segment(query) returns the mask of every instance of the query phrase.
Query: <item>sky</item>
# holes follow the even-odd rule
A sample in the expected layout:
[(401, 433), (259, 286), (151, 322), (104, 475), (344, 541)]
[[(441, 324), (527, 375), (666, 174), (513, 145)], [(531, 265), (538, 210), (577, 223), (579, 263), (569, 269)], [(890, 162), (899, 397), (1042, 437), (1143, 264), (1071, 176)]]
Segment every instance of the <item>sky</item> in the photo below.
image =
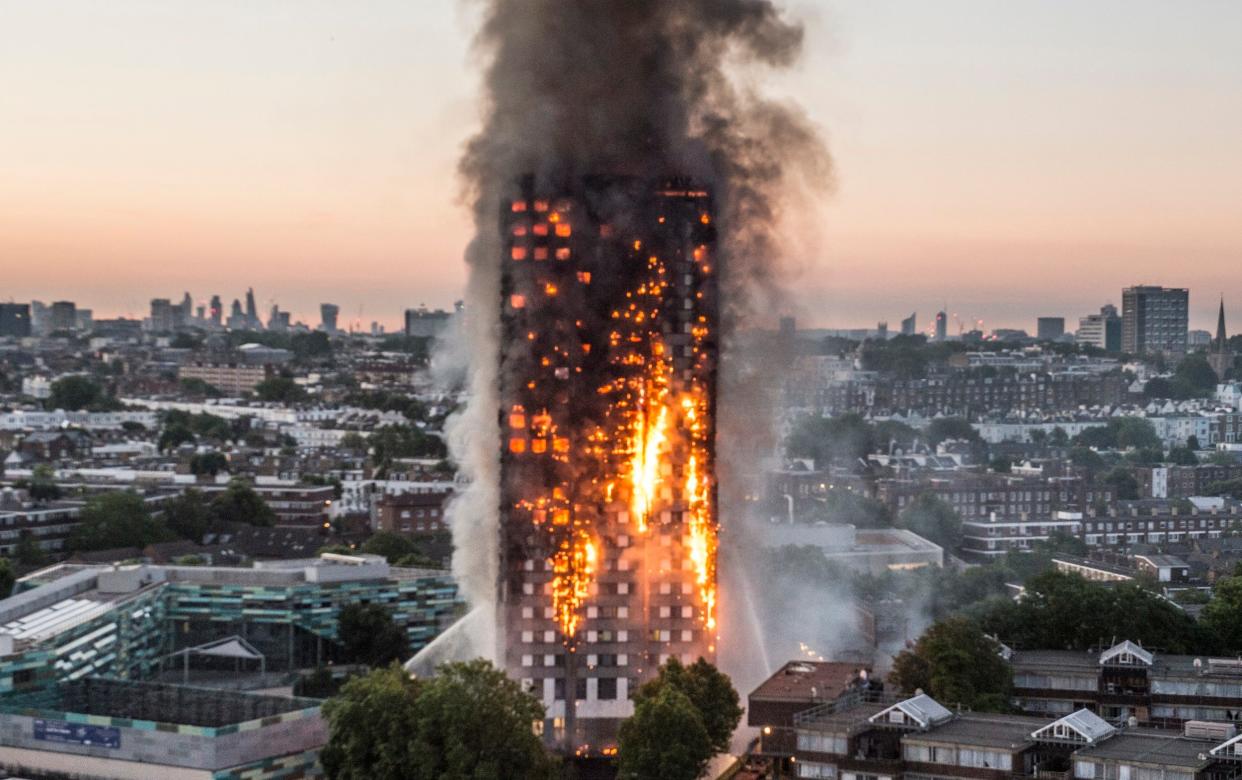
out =
[[(102, 316), (144, 316), (153, 297), (240, 298), (251, 285), (264, 314), (275, 301), (312, 325), (323, 300), (341, 304), (343, 321), (395, 325), (407, 306), (447, 307), (463, 293), (469, 224), (454, 168), (462, 145), (479, 123), (477, 59), (469, 47), (479, 3), (447, 0), (212, 0), (0, 0), (0, 300), (73, 300)], [(849, 327), (896, 321), (916, 310), (922, 326), (943, 306), (963, 322), (1033, 330), (1037, 315), (1077, 317), (1119, 300), (1121, 287), (1139, 283), (1190, 287), (1193, 327), (1212, 328), (1222, 292), (1231, 321), (1242, 325), (1242, 3), (1233, 0), (1048, 2), (1044, 0), (793, 0), (785, 5), (807, 25), (806, 56), (790, 74), (745, 74), (774, 95), (800, 102), (821, 129), (836, 162), (833, 191), (803, 204), (789, 263), (799, 271), (789, 309), (806, 325)]]

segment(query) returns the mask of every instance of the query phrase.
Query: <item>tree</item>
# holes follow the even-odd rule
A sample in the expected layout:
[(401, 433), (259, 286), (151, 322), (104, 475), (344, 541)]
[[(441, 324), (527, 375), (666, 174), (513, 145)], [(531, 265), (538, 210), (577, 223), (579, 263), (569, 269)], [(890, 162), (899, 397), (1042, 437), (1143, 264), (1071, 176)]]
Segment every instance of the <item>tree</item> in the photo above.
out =
[(655, 695), (636, 703), (634, 714), (622, 723), (619, 733), (618, 751), (620, 780), (695, 780), (702, 775), (714, 751), (711, 738), (695, 706), (685, 694), (671, 686), (665, 686)]
[(418, 547), (410, 540), (398, 534), (388, 531), (378, 531), (366, 540), (361, 547), (361, 552), (368, 554), (382, 556), (392, 563), (404, 556), (418, 552)]
[(738, 693), (734, 688), (729, 677), (701, 657), (688, 667), (675, 658), (670, 658), (660, 669), (657, 676), (640, 687), (634, 697), (636, 706), (644, 701), (655, 698), (666, 688), (672, 688), (685, 695), (697, 712), (710, 740), (713, 753), (722, 753), (728, 751), (733, 733), (743, 714)]
[(1109, 420), (1106, 425), (1087, 428), (1074, 438), (1074, 443), (1078, 446), (1099, 449), (1158, 449), (1162, 447), (1162, 442), (1149, 420), (1137, 417), (1122, 417)]
[(860, 415), (850, 413), (833, 418), (806, 416), (796, 424), (785, 441), (788, 457), (812, 459), (817, 467), (823, 469), (834, 463), (853, 464), (875, 450), (875, 435), (873, 429)]
[(390, 612), (380, 604), (350, 603), (341, 609), (338, 618), (338, 636), (341, 642), (344, 659), (347, 663), (360, 663), (373, 667), (379, 667), (403, 659), (409, 652), (409, 642), (404, 630), (395, 622)]
[(44, 565), (48, 559), (46, 553), (32, 533), (28, 530), (23, 530), (19, 534), (15, 552), (16, 559), (19, 564), (26, 567), (38, 567)]
[(932, 494), (926, 493), (917, 496), (898, 517), (898, 525), (930, 540), (948, 550), (953, 550), (961, 543), (962, 533), (962, 520), (955, 510), (948, 504)]
[(1138, 482), (1131, 469), (1118, 465), (1102, 477), (1102, 482), (1113, 488), (1115, 497), (1120, 500), (1138, 500)]
[(395, 458), (405, 458), (426, 457), (437, 458), (442, 457), (448, 452), (445, 444), (439, 437), (430, 435), (415, 427), (405, 426), (388, 426), (369, 436), (369, 445), (374, 451), (376, 460), (380, 462), (390, 461)]
[(1008, 711), (1012, 685), (1012, 670), (1000, 656), (998, 642), (986, 636), (975, 624), (964, 618), (954, 617), (934, 624), (921, 636), (912, 649), (903, 651), (895, 657), (889, 681), (908, 695), (919, 688), (944, 704), (959, 704), (977, 710)]
[(62, 494), (61, 488), (55, 483), (55, 471), (49, 464), (38, 464), (33, 468), (32, 477), (27, 489), (31, 501), (47, 501), (59, 499)]
[(544, 720), (545, 712), (541, 703), (488, 661), (477, 660), (465, 663), (442, 664), (434, 677), (422, 684), (416, 698), (416, 728), (411, 737), (413, 763), (403, 776), (415, 780), (552, 780), (555, 766), (531, 725)]
[(153, 518), (141, 496), (131, 491), (114, 491), (91, 497), (82, 508), (79, 525), (74, 528), (69, 537), (69, 547), (77, 552), (125, 547), (144, 547), (151, 543), (168, 540), (170, 534), (163, 524)]
[(1200, 625), (1213, 638), (1218, 650), (1232, 655), (1242, 652), (1242, 577), (1234, 576), (1220, 579), (1214, 587), (1212, 599), (1203, 609), (1200, 618)]
[(1088, 581), (1076, 575), (1050, 570), (1028, 578), (1022, 601), (999, 603), (980, 620), (984, 629), (1016, 647), (1084, 650), (1101, 642), (1129, 639), (1147, 646), (1160, 647), (1171, 653), (1190, 653), (1211, 650), (1203, 628), (1184, 612), (1140, 585), (1124, 583), (1111, 587)]
[(198, 477), (208, 476), (213, 477), (222, 471), (228, 472), (228, 460), (224, 454), (215, 451), (192, 456), (189, 467), (191, 472)]
[(1174, 374), (1173, 384), (1178, 396), (1183, 398), (1210, 397), (1215, 391), (1219, 378), (1209, 363), (1206, 356), (1202, 354), (1191, 354), (1184, 358), (1178, 365)]
[(202, 492), (191, 488), (184, 493), (165, 502), (162, 507), (164, 522), (171, 531), (181, 538), (201, 543), (206, 535), (217, 528), (219, 521), (213, 510), (211, 503)]
[(0, 558), (0, 599), (8, 598), (12, 592), (16, 581), (16, 574), (11, 562), (6, 558)]
[(194, 443), (195, 437), (188, 427), (178, 424), (166, 425), (159, 437), (158, 444), (159, 451), (169, 451), (187, 443)]
[(419, 729), (416, 696), (423, 683), (415, 681), (396, 664), (346, 681), (339, 695), (326, 701), (321, 710), (329, 725), (330, 737), (320, 754), (322, 765), (329, 780), (404, 780), (423, 777), (415, 760), (413, 736)]
[(341, 440), (339, 446), (344, 449), (356, 452), (366, 452), (368, 448), (367, 439), (357, 432), (349, 432), (344, 435)]
[(275, 514), (262, 497), (257, 494), (248, 482), (238, 479), (232, 479), (225, 490), (215, 496), (212, 502), (212, 510), (221, 523), (226, 525), (238, 523), (264, 527), (274, 526), (276, 518)]
[(194, 397), (203, 397), (218, 398), (223, 396), (223, 392), (218, 388), (201, 379), (195, 378), (184, 378), (180, 380), (180, 390), (183, 395)]
[(963, 418), (953, 417), (935, 418), (928, 427), (927, 436), (930, 444), (934, 446), (951, 439), (963, 440), (971, 442), (980, 441), (979, 433), (969, 421)]
[(1002, 456), (998, 456), (991, 459), (989, 467), (994, 473), (1003, 474), (1012, 473), (1013, 461), (1007, 457)]
[(289, 347), (297, 360), (302, 360), (331, 356), (333, 350), (328, 334), (320, 331), (310, 333), (296, 333), (289, 339)]
[(1168, 454), (1168, 462), (1179, 465), (1197, 465), (1199, 462), (1194, 450), (1189, 447), (1184, 447), (1178, 448), (1171, 448)]
[(46, 407), (50, 410), (62, 409), (68, 411), (76, 411), (95, 406), (104, 400), (104, 391), (99, 385), (88, 377), (75, 375), (64, 377), (53, 382), (50, 388), (50, 394), (45, 403)]
[(255, 388), (255, 392), (260, 400), (268, 402), (277, 402), (285, 404), (291, 404), (303, 401), (307, 398), (307, 391), (290, 378), (281, 376), (276, 376), (259, 383)]

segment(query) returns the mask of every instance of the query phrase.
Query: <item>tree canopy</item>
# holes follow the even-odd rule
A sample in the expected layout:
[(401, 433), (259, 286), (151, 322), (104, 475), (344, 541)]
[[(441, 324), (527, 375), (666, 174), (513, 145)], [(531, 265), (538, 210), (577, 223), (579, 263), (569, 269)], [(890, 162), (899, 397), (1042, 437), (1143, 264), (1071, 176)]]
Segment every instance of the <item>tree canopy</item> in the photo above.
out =
[(71, 375), (56, 380), (51, 384), (49, 396), (44, 404), (48, 410), (62, 409), (67, 411), (90, 410), (105, 410), (115, 408), (119, 405), (114, 398), (108, 395), (103, 387), (89, 377), (78, 375)]
[(683, 693), (698, 713), (710, 741), (713, 753), (722, 753), (729, 749), (730, 741), (743, 713), (739, 697), (728, 676), (722, 673), (714, 666), (701, 657), (688, 667), (675, 658), (670, 658), (659, 670), (658, 675), (640, 687), (634, 695), (635, 706), (656, 697), (668, 687)]
[(1085, 429), (1073, 439), (1076, 446), (1098, 449), (1162, 449), (1162, 443), (1151, 422), (1145, 418), (1133, 417), (1112, 418), (1105, 425)]
[(277, 402), (285, 404), (297, 403), (305, 400), (308, 395), (306, 390), (291, 378), (280, 376), (276, 376), (259, 383), (255, 388), (255, 394), (261, 400), (267, 402)]
[(131, 491), (115, 491), (93, 496), (88, 499), (81, 512), (80, 522), (73, 530), (69, 538), (69, 548), (78, 551), (100, 550), (123, 547), (144, 547), (149, 544), (167, 540), (170, 536), (167, 528), (152, 516), (141, 496)]
[(1144, 645), (1160, 647), (1171, 653), (1204, 652), (1214, 644), (1212, 638), (1182, 610), (1137, 584), (1123, 583), (1110, 587), (1090, 582), (1076, 575), (1049, 570), (1026, 580), (1024, 597), (1019, 601), (999, 604), (982, 619), (982, 626), (989, 633), (1017, 647), (1084, 650), (1116, 638), (1126, 638)]
[(1012, 686), (1012, 670), (1000, 655), (998, 642), (984, 635), (977, 625), (963, 617), (952, 617), (934, 624), (919, 638), (912, 649), (902, 651), (895, 657), (889, 681), (909, 695), (919, 688), (944, 704), (959, 704), (977, 710), (1008, 711)]
[(919, 495), (903, 510), (898, 519), (898, 525), (926, 538), (949, 551), (955, 549), (960, 545), (962, 538), (962, 521), (959, 515), (950, 505), (933, 495), (924, 493)]
[(620, 780), (695, 780), (701, 776), (714, 753), (712, 740), (698, 711), (688, 696), (672, 686), (664, 686), (653, 695), (635, 703), (635, 713), (622, 723), (619, 734), (618, 749)]
[(212, 501), (212, 511), (222, 524), (238, 523), (266, 527), (274, 526), (276, 518), (275, 514), (261, 496), (256, 493), (249, 483), (240, 479), (232, 479), (225, 490), (215, 496)]
[(390, 611), (378, 604), (351, 603), (342, 608), (338, 617), (338, 634), (342, 647), (343, 660), (348, 663), (359, 663), (374, 667), (384, 666), (395, 661), (402, 661), (409, 653), (409, 644), (407, 634), (394, 620)]
[(350, 680), (322, 707), (330, 729), (330, 738), (319, 755), (328, 779), (337, 780), (552, 780), (555, 765), (531, 727), (545, 717), (541, 703), (486, 660), (441, 665), (430, 680), (413, 680), (396, 664)]

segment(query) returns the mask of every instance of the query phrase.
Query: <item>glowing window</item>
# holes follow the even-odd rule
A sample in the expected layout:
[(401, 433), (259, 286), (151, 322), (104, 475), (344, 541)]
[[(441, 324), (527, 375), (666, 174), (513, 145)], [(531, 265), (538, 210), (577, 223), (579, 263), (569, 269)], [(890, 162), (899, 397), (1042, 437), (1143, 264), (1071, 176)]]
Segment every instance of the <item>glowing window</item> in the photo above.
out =
[(531, 442), (531, 451), (534, 453), (544, 453), (547, 449), (547, 443), (545, 439), (536, 439)]
[(711, 218), (709, 214), (703, 213), (700, 217), (700, 222), (705, 225), (711, 224)]
[(547, 260), (549, 256), (548, 247), (536, 247), (533, 252), (534, 258), (537, 261)]
[(522, 260), (526, 258), (527, 252), (524, 247), (514, 246), (511, 251), (511, 256), (513, 260)]
[(523, 224), (517, 224), (512, 229), (512, 235), (517, 236), (525, 236), (528, 231), (527, 226)]
[(510, 427), (520, 429), (526, 427), (526, 417), (524, 413), (519, 412), (515, 412), (510, 415)]
[(516, 213), (523, 212), (527, 210), (527, 202), (524, 200), (516, 200), (512, 202), (511, 207), (512, 211)]
[(569, 237), (572, 233), (572, 227), (567, 223), (557, 223), (555, 232), (558, 237)]
[(556, 251), (556, 259), (564, 261), (570, 259), (571, 254), (571, 250), (568, 248), (558, 248)]
[(553, 283), (545, 283), (545, 293), (550, 296), (555, 296), (558, 292), (557, 286)]
[(577, 274), (578, 281), (584, 284), (589, 284), (591, 281), (591, 273), (584, 271), (579, 271)]
[(534, 210), (538, 212), (545, 212), (549, 209), (549, 204), (547, 200), (536, 200), (534, 203)]
[(537, 236), (547, 236), (549, 233), (549, 229), (547, 223), (538, 223), (533, 226), (532, 233)]
[(526, 450), (526, 440), (521, 438), (511, 438), (509, 445), (510, 452), (517, 454), (524, 453)]
[(554, 440), (554, 450), (559, 453), (567, 453), (569, 450), (569, 440), (565, 437), (556, 437)]
[(522, 309), (525, 305), (525, 297), (519, 294), (515, 294), (510, 296), (510, 304), (513, 309)]

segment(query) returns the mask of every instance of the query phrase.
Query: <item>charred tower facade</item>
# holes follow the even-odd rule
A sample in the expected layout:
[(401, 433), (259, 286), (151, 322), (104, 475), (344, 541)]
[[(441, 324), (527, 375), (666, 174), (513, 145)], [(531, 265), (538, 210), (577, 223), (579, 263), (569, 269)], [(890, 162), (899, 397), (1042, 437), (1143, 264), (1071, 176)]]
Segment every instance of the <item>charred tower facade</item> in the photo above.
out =
[(713, 201), (708, 189), (678, 178), (654, 181), (614, 177), (584, 178), (548, 188), (529, 177), (518, 183), (502, 207), (501, 362), (500, 582), (498, 604), (503, 658), (511, 676), (523, 681), (549, 708), (544, 737), (573, 751), (606, 752), (614, 745), (617, 725), (633, 711), (628, 695), (669, 658), (714, 660), (717, 634), (716, 574), (717, 514), (715, 461), (718, 298)]

